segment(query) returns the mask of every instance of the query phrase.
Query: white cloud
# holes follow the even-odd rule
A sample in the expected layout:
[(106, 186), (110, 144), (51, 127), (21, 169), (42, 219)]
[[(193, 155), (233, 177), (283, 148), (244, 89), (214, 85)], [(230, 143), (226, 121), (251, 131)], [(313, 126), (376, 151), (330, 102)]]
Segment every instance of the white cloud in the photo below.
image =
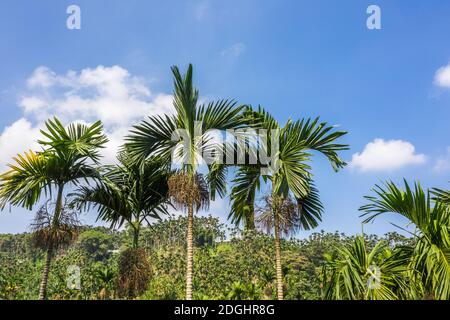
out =
[(390, 140), (386, 141), (382, 139), (375, 139), (374, 141), (367, 144), (362, 152), (353, 154), (352, 159), (350, 164), (350, 168), (355, 168), (363, 172), (374, 171), (392, 171), (410, 165), (416, 165), (426, 163), (426, 156), (422, 154), (416, 154), (414, 145), (409, 142), (400, 140)]
[(447, 150), (447, 154), (438, 158), (435, 163), (434, 167), (433, 168), (436, 172), (443, 173), (441, 172), (446, 172), (450, 171), (450, 147), (448, 147)]
[(33, 150), (37, 150), (38, 146), (36, 141), (40, 130), (32, 126), (31, 122), (23, 118), (21, 118), (9, 126), (5, 127), (0, 136), (0, 170), (3, 171), (6, 169), (6, 165), (13, 163), (12, 158), (18, 154), (22, 154), (24, 151)]
[(119, 66), (88, 68), (78, 71), (69, 71), (65, 74), (58, 74), (47, 67), (41, 66), (36, 69), (27, 80), (27, 89), (20, 98), (18, 104), (24, 114), (23, 118), (6, 128), (0, 137), (0, 148), (2, 152), (0, 158), (0, 167), (4, 166), (16, 153), (21, 153), (31, 147), (36, 148), (31, 142), (39, 138), (39, 129), (49, 117), (56, 116), (64, 123), (79, 121), (90, 123), (101, 119), (110, 140), (104, 152), (106, 162), (114, 161), (118, 146), (123, 143), (123, 139), (131, 125), (150, 115), (166, 113), (172, 113), (172, 96), (161, 93), (153, 93), (148, 86), (144, 79), (132, 75), (125, 69)]
[(25, 114), (36, 118), (42, 121), (46, 119), (51, 115), (57, 115), (65, 121), (73, 121), (73, 119), (82, 118), (86, 120), (101, 119), (106, 126), (125, 126), (149, 114), (166, 113), (171, 112), (171, 96), (162, 94), (152, 94), (143, 79), (130, 75), (127, 70), (119, 66), (108, 67), (100, 66), (93, 69), (87, 68), (78, 73), (70, 70), (66, 75), (58, 75), (46, 67), (38, 67), (27, 81), (30, 91), (20, 99), (19, 106), (23, 108)]
[(44, 88), (52, 86), (57, 80), (57, 75), (52, 71), (48, 68), (44, 66), (39, 66), (41, 67), (36, 68), (32, 75), (27, 81), (27, 83), (30, 88), (39, 87), (44, 87)]
[(223, 57), (227, 57), (236, 58), (243, 54), (245, 52), (246, 48), (245, 44), (241, 42), (238, 42), (225, 49), (221, 52), (221, 54)]
[(441, 87), (448, 88), (450, 89), (450, 62), (449, 64), (438, 69), (435, 75), (435, 79), (434, 80), (436, 85)]

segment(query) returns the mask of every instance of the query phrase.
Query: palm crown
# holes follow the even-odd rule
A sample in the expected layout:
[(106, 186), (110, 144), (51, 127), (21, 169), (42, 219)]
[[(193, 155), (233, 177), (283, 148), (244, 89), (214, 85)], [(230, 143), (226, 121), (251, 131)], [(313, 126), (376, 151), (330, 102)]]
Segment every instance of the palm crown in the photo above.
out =
[(69, 182), (78, 183), (81, 179), (85, 179), (98, 177), (98, 172), (88, 161), (97, 162), (100, 156), (99, 151), (108, 140), (102, 132), (102, 126), (100, 121), (89, 126), (82, 124), (70, 124), (66, 129), (56, 117), (55, 118), (46, 122), (47, 131), (41, 130), (42, 135), (48, 140), (39, 140), (39, 144), (44, 148), (38, 152), (30, 151), (14, 158), (16, 163), (9, 165), (10, 170), (0, 176), (0, 203), (3, 207), (7, 203), (32, 209), (33, 205), (39, 201), (42, 191), (51, 195), (52, 187), (62, 186)]
[(81, 186), (73, 195), (73, 199), (72, 203), (81, 209), (87, 210), (92, 207), (97, 209), (99, 214), (97, 218), (111, 223), (111, 227), (121, 227), (125, 222), (129, 224), (135, 232), (134, 246), (137, 247), (138, 243), (139, 230), (142, 223), (146, 222), (150, 224), (149, 219), (160, 219), (163, 215), (167, 214), (168, 196), (168, 189), (167, 180), (169, 172), (164, 164), (154, 159), (147, 160), (142, 164), (135, 163), (127, 153), (123, 152), (118, 156), (119, 165), (109, 166), (103, 169), (102, 179), (94, 186)]
[(326, 156), (335, 170), (342, 168), (347, 164), (337, 155), (339, 151), (348, 149), (347, 145), (334, 143), (336, 140), (345, 135), (346, 131), (332, 131), (333, 127), (324, 122), (319, 123), (319, 118), (296, 121), (289, 120), (283, 127), (268, 113), (262, 107), (255, 111), (248, 109), (245, 118), (250, 126), (267, 130), (268, 134), (268, 142), (267, 149), (271, 149), (271, 136), (277, 129), (279, 137), (278, 156), (277, 163), (270, 164), (273, 170), (263, 175), (260, 169), (262, 165), (249, 165), (240, 167), (237, 171), (233, 187), (231, 192), (232, 208), (229, 216), (233, 222), (238, 223), (245, 219), (245, 215), (254, 211), (254, 202), (262, 180), (271, 182), (273, 195), (285, 198), (292, 194), (299, 204), (298, 227), (308, 229), (315, 227), (320, 220), (323, 209), (316, 189), (313, 182), (310, 164), (312, 156), (311, 151), (317, 151)]

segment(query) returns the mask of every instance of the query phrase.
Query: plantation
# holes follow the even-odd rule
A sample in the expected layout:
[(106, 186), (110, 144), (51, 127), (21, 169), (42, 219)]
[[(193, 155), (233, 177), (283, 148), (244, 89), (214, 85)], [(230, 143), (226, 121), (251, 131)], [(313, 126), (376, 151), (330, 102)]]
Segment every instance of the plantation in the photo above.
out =
[[(271, 237), (261, 233), (253, 232), (243, 235), (241, 230), (235, 229), (229, 230), (216, 219), (208, 216), (194, 219), (196, 249), (194, 259), (195, 266), (194, 299), (275, 299), (274, 246)], [(113, 232), (106, 228), (98, 227), (83, 227), (76, 242), (62, 251), (55, 257), (48, 283), (48, 299), (109, 299), (118, 298), (118, 269), (119, 251), (127, 248), (133, 239), (132, 230), (117, 231)], [(184, 239), (186, 222), (184, 217), (165, 221), (155, 225), (153, 230), (145, 227), (142, 231), (141, 241), (151, 268), (151, 275), (146, 284), (146, 290), (137, 299), (184, 299), (185, 245), (180, 239)], [(352, 243), (356, 239), (337, 233), (329, 233), (319, 232), (304, 240), (287, 240), (282, 242), (283, 258), (283, 267), (286, 299), (321, 299), (325, 298), (323, 272), (326, 262), (324, 253), (334, 254), (338, 248)], [(30, 234), (0, 235), (1, 269), (0, 277), (1, 283), (0, 299), (36, 299), (45, 256), (44, 251), (30, 247)], [(375, 236), (366, 236), (367, 248), (373, 248), (378, 242), (383, 242), (390, 247), (413, 244), (412, 240), (392, 232), (381, 239)], [(72, 264), (81, 267), (81, 290), (66, 288), (67, 268)], [(229, 241), (224, 241), (225, 232), (232, 234)]]

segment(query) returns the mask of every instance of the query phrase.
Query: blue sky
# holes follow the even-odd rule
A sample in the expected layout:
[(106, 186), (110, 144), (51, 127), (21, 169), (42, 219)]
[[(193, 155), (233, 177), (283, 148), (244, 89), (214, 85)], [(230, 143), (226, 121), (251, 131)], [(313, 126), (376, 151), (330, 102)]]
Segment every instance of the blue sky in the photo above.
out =
[[(3, 0), (0, 4), (0, 165), (2, 171), (13, 154), (33, 148), (38, 129), (47, 116), (56, 115), (67, 121), (102, 119), (112, 140), (106, 159), (111, 158), (128, 126), (147, 115), (169, 110), (172, 85), (170, 66), (175, 64), (185, 68), (190, 61), (194, 64), (195, 80), (203, 98), (234, 98), (243, 103), (265, 106), (280, 121), (320, 115), (322, 119), (350, 132), (345, 140), (352, 148), (342, 156), (351, 163), (350, 167), (335, 174), (324, 159), (317, 156), (313, 165), (315, 177), (326, 209), (320, 229), (356, 233), (362, 229), (357, 209), (374, 184), (389, 178), (396, 182), (419, 180), (426, 187), (448, 187), (450, 179), (450, 26), (450, 2), (409, 0), (373, 1), (233, 1), (103, 1)], [(20, 208), (8, 208), (0, 213), (0, 233), (25, 231), (33, 215)], [(366, 227), (364, 231), (382, 234), (395, 229), (388, 222), (405, 223), (396, 216), (387, 216)], [(366, 28), (367, 8), (372, 3), (381, 8), (382, 30), (370, 30)], [(81, 30), (68, 30), (66, 9), (71, 3), (81, 7)], [(213, 204), (211, 213), (226, 219), (228, 199)], [(82, 216), (85, 222), (92, 223), (95, 215)]]

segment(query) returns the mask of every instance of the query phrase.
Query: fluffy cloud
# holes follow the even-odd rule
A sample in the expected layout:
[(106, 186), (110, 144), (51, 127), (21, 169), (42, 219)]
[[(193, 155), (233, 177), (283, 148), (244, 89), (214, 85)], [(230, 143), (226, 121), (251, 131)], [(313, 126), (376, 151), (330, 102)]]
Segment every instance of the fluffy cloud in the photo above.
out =
[(386, 141), (382, 139), (375, 139), (374, 141), (367, 144), (361, 153), (355, 153), (352, 157), (350, 168), (355, 168), (363, 172), (374, 171), (390, 171), (410, 165), (416, 165), (425, 163), (426, 159), (425, 155), (421, 154), (416, 154), (414, 145), (406, 141), (398, 140), (390, 140)]
[(171, 112), (171, 96), (162, 94), (152, 94), (142, 78), (131, 76), (127, 70), (119, 66), (107, 67), (99, 66), (94, 69), (84, 69), (78, 73), (71, 70), (64, 75), (59, 75), (45, 67), (38, 67), (27, 81), (29, 92), (20, 99), (19, 105), (27, 115), (44, 121), (50, 115), (56, 115), (69, 122), (79, 118), (87, 120), (101, 119), (106, 126), (125, 126), (149, 114), (166, 113)]
[(50, 117), (56, 116), (66, 123), (77, 121), (81, 121), (89, 123), (99, 119), (104, 123), (105, 131), (108, 135), (110, 140), (104, 154), (107, 162), (112, 162), (115, 157), (118, 146), (123, 143), (123, 137), (127, 132), (130, 126), (148, 115), (152, 115), (173, 112), (172, 105), (172, 96), (160, 93), (153, 93), (149, 88), (144, 79), (132, 75), (125, 69), (119, 66), (88, 68), (78, 71), (69, 71), (65, 74), (58, 74), (47, 67), (43, 66), (37, 68), (26, 81), (27, 88), (20, 98), (18, 104), (23, 112), (23, 117), (5, 129), (0, 137), (0, 148), (2, 152), (0, 158), (0, 167), (4, 166), (14, 155), (30, 148), (35, 148), (36, 144), (32, 142), (39, 137), (39, 130), (42, 126), (44, 121)]
[(31, 122), (23, 118), (22, 118), (9, 126), (5, 127), (3, 131), (0, 136), (0, 168), (2, 171), (5, 169), (6, 165), (12, 163), (12, 158), (18, 154), (28, 150), (36, 150), (38, 146), (36, 141), (39, 133), (38, 129), (32, 126)]
[(450, 62), (449, 64), (439, 69), (438, 70), (435, 75), (435, 79), (434, 80), (436, 85), (441, 87), (448, 88), (450, 89)]
[(448, 147), (447, 150), (447, 154), (438, 158), (435, 163), (434, 167), (433, 168), (436, 172), (443, 173), (441, 172), (446, 172), (450, 171), (450, 147)]

